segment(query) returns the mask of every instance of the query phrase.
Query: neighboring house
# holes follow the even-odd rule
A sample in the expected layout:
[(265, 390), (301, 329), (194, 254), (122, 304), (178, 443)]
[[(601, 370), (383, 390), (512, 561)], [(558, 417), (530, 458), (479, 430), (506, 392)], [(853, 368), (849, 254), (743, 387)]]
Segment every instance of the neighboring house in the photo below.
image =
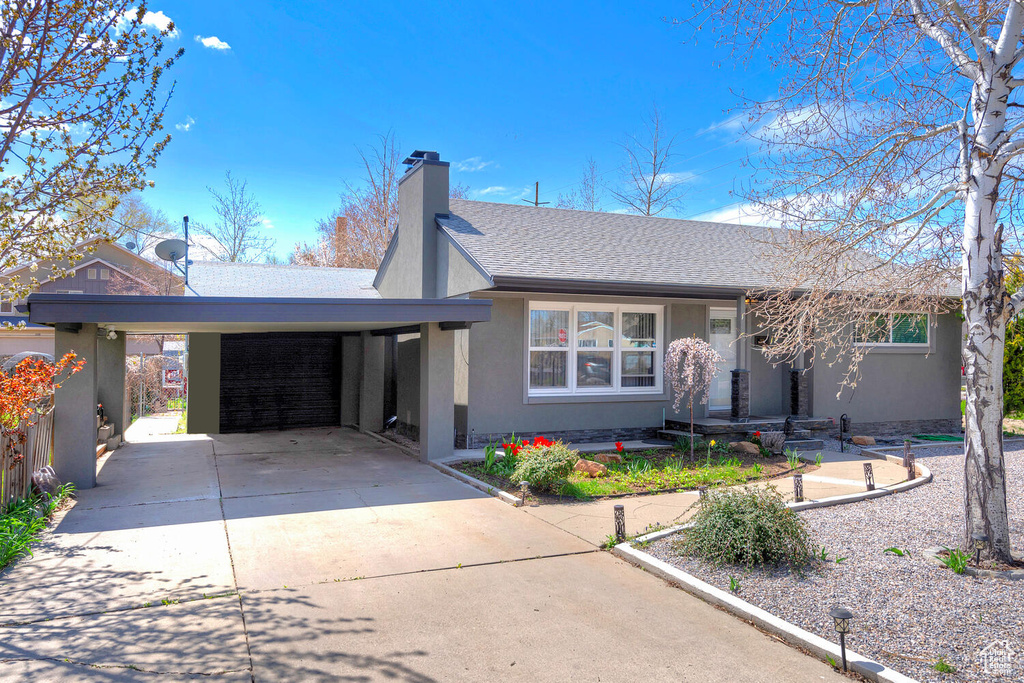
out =
[[(755, 267), (763, 253), (769, 228), (448, 199), (448, 163), (420, 156), (402, 179), (399, 192), (400, 222), (373, 283), (384, 298), (483, 298), (493, 300), (491, 321), (456, 333), (456, 431), (458, 444), (479, 447), (512, 434), (558, 436), (576, 441), (648, 436), (685, 416), (673, 412), (671, 393), (663, 378), (663, 354), (671, 340), (694, 335), (707, 340), (726, 359), (711, 389), (709, 406), (695, 406), (697, 417), (756, 422), (758, 417), (815, 417), (806, 426), (826, 429), (847, 413), (861, 433), (959, 431), (960, 322), (955, 314), (931, 316), (923, 313), (886, 318), (862, 365), (859, 385), (838, 395), (843, 368), (825, 363), (773, 365), (754, 341), (770, 333), (746, 312), (747, 293), (769, 285)], [(399, 337), (397, 417), (401, 425), (415, 434), (418, 394), (416, 387), (416, 337)]]
[[(18, 275), (23, 282), (28, 282), (34, 277), (40, 282), (33, 292), (80, 294), (179, 294), (178, 278), (160, 266), (145, 259), (120, 245), (94, 238), (76, 245), (83, 257), (65, 277), (53, 278), (53, 263), (38, 263), (34, 272), (28, 263), (0, 274), (0, 279)], [(9, 323), (13, 326), (25, 323), (22, 329), (9, 329), (0, 325), (0, 356), (9, 356), (26, 350), (54, 354), (54, 335), (51, 327), (29, 323), (27, 313), (20, 313), (17, 308), (25, 302), (21, 301), (0, 301), (0, 324)], [(129, 342), (128, 354), (148, 353), (160, 353), (159, 342), (151, 338)], [(166, 287), (166, 292), (158, 291)]]

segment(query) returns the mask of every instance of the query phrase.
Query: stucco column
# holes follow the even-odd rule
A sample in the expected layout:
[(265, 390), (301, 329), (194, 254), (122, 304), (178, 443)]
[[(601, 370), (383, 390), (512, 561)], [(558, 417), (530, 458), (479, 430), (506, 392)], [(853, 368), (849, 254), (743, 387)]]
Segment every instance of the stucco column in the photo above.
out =
[(97, 438), (96, 409), (98, 401), (97, 381), (98, 367), (97, 340), (97, 324), (81, 324), (77, 332), (71, 327), (58, 326), (55, 332), (55, 357), (59, 358), (73, 350), (80, 360), (85, 360), (85, 365), (81, 371), (67, 378), (55, 392), (54, 425), (54, 448), (53, 465), (59, 479), (63, 482), (71, 482), (79, 489), (93, 488), (96, 484), (96, 450)]
[(191, 434), (214, 434), (220, 432), (220, 388), (221, 366), (221, 333), (191, 333), (188, 337), (188, 345), (187, 432)]
[(126, 412), (125, 390), (126, 336), (124, 332), (117, 332), (115, 339), (111, 340), (104, 336), (97, 337), (97, 388), (98, 402), (102, 405), (109, 422), (114, 423), (113, 436), (122, 435), (128, 425), (125, 418)]
[(361, 338), (356, 336), (344, 336), (342, 340), (342, 375), (340, 379), (341, 385), (341, 406), (340, 425), (355, 425), (359, 423), (359, 401), (361, 389), (362, 373), (362, 345)]
[(361, 333), (362, 347), (362, 371), (358, 411), (360, 429), (371, 432), (378, 432), (383, 429), (384, 391), (384, 337), (374, 336), (365, 331)]
[(442, 459), (454, 453), (455, 404), (454, 357), (454, 332), (441, 330), (437, 323), (421, 324), (420, 349), (420, 415), (419, 436), (421, 459), (425, 461)]

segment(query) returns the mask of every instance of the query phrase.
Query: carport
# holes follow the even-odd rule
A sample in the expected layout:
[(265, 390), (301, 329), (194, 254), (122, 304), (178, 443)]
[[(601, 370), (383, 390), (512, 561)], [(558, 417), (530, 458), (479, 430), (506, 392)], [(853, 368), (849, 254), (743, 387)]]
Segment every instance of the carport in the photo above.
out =
[(125, 334), (189, 334), (188, 433), (214, 433), (331, 425), (353, 425), (371, 433), (383, 429), (385, 338), (396, 334), (420, 334), (419, 397), (419, 440), (423, 460), (450, 456), (454, 447), (454, 331), (489, 320), (491, 301), (460, 299), (303, 299), (32, 294), (27, 301), (30, 322), (54, 327), (56, 355), (73, 351), (86, 361), (85, 369), (64, 382), (55, 395), (54, 466), (60, 478), (82, 488), (92, 488), (96, 479), (96, 405), (100, 402), (122, 431), (129, 415), (125, 400)]

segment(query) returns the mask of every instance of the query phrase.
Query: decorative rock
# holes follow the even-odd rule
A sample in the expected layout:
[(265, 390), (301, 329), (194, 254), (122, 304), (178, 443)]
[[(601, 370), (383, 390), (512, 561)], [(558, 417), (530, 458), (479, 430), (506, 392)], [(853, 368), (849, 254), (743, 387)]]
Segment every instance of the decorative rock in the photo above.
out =
[(621, 455), (617, 454), (600, 453), (593, 456), (597, 462), (608, 464), (614, 463), (615, 464), (621, 464), (623, 461)]
[(760, 449), (757, 444), (747, 441), (730, 442), (730, 448), (733, 452), (742, 453), (753, 455), (756, 455), (760, 454)]
[(42, 495), (52, 496), (56, 495), (62, 484), (56, 476), (52, 467), (47, 466), (32, 473), (32, 485), (37, 494)]
[(871, 446), (876, 445), (875, 437), (867, 436), (853, 436), (851, 440), (853, 444), (860, 446)]
[(605, 476), (607, 472), (607, 467), (601, 464), (581, 458), (577, 462), (574, 467), (574, 470), (579, 473), (592, 477), (598, 477)]

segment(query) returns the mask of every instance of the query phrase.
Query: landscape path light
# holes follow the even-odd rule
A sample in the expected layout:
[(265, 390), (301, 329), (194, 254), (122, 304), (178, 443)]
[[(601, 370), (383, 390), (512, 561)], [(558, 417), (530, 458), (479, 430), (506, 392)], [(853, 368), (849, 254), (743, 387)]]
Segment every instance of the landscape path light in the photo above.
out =
[(615, 535), (616, 543), (620, 543), (624, 542), (626, 538), (624, 506), (620, 504), (614, 506), (614, 515)]
[(980, 553), (986, 546), (989, 539), (987, 535), (982, 533), (973, 533), (972, 538), (975, 552), (974, 555), (974, 562), (976, 566), (980, 564)]
[(521, 502), (521, 506), (525, 506), (527, 497), (529, 490), (529, 482), (525, 481), (520, 481)]
[(845, 640), (846, 634), (850, 632), (850, 622), (854, 616), (850, 610), (840, 607), (836, 607), (831, 610), (829, 614), (833, 618), (835, 631), (839, 634), (840, 639), (843, 672), (848, 670), (847, 664)]

